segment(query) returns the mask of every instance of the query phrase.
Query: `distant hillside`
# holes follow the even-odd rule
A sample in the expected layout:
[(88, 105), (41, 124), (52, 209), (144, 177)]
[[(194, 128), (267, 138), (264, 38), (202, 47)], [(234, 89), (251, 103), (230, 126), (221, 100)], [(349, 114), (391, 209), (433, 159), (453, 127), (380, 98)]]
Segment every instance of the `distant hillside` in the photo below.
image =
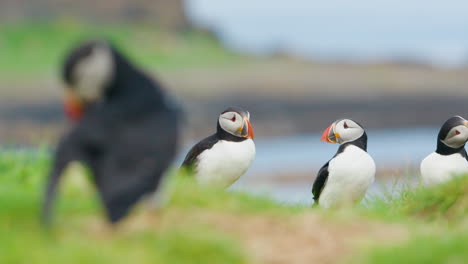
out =
[(123, 21), (146, 22), (153, 22), (167, 29), (174, 30), (184, 30), (190, 27), (185, 15), (183, 0), (136, 0), (132, 1), (118, 0), (28, 0), (13, 1), (15, 0), (0, 0), (0, 19), (4, 21), (33, 20), (47, 20), (72, 18), (77, 19), (84, 19), (99, 22), (112, 22)]

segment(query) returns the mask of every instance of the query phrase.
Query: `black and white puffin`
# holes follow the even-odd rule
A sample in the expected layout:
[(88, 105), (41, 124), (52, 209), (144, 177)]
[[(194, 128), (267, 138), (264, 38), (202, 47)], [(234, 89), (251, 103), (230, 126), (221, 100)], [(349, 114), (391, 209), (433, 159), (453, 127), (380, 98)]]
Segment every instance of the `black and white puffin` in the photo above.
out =
[(238, 107), (230, 107), (221, 113), (218, 119), (216, 133), (204, 139), (198, 143), (188, 152), (182, 166), (190, 168), (194, 174), (198, 183), (227, 188), (240, 178), (248, 169), (254, 160), (256, 152), (254, 141), (254, 132), (250, 122), (250, 113)]
[(422, 161), (420, 166), (422, 183), (426, 185), (432, 185), (442, 183), (448, 181), (455, 175), (464, 173), (468, 173), (468, 157), (465, 149), (465, 145), (468, 139), (468, 121), (459, 116), (454, 116), (446, 121), (441, 128), (437, 138), (437, 148), (435, 152), (429, 155)]
[(367, 135), (363, 127), (353, 120), (347, 119), (343, 119), (335, 122), (326, 129), (321, 138), (322, 141), (330, 143), (339, 143), (340, 147), (334, 157), (330, 160), (319, 170), (318, 175), (313, 185), (312, 193), (315, 203), (324, 208), (337, 207), (345, 205), (351, 205), (360, 202), (365, 195), (369, 187), (374, 181), (376, 170), (375, 162), (367, 152)]
[(63, 136), (57, 148), (46, 188), (42, 214), (44, 223), (49, 225), (53, 202), (62, 172), (73, 161), (80, 161), (89, 168), (107, 214), (108, 219), (113, 223), (122, 219), (128, 212), (130, 208), (142, 198), (157, 191), (164, 173), (175, 157), (179, 127), (179, 111), (176, 105), (172, 103), (162, 86), (134, 66), (107, 41), (93, 40), (84, 43), (73, 49), (65, 61), (63, 71), (63, 78), (67, 87), (64, 107), (68, 116), (76, 122), (70, 132)]

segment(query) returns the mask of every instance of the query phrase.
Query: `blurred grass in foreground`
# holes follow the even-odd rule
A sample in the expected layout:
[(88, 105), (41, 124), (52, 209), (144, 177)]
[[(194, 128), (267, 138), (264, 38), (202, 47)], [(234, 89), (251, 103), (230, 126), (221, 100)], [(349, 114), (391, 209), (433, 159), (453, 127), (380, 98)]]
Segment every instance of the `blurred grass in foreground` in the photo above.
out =
[(160, 30), (156, 25), (126, 24), (119, 25), (115, 24), (87, 24), (83, 22), (69, 21), (58, 21), (54, 23), (40, 23), (27, 22), (15, 24), (4, 23), (0, 25), (0, 78), (16, 78), (35, 77), (47, 74), (53, 74), (59, 68), (66, 53), (70, 49), (80, 41), (89, 38), (105, 38), (109, 40), (142, 66), (166, 70), (229, 64), (241, 58), (226, 51), (213, 36), (206, 33), (195, 31), (175, 34)]
[[(276, 233), (282, 228), (286, 228), (278, 238), (295, 244), (299, 251), (319, 250), (297, 237), (305, 227), (304, 234), (310, 239), (317, 234), (315, 230), (327, 229), (331, 237), (339, 237), (342, 231), (332, 231), (339, 226), (371, 225), (377, 221), (380, 229), (397, 225), (410, 235), (407, 240), (381, 244), (379, 240), (370, 241), (371, 245), (363, 249), (355, 248), (350, 260), (359, 260), (355, 263), (464, 263), (468, 258), (467, 226), (468, 221), (467, 200), (468, 177), (461, 177), (447, 184), (427, 189), (418, 188), (414, 190), (406, 189), (391, 199), (375, 199), (369, 203), (367, 208), (345, 211), (345, 215), (310, 207), (283, 205), (268, 198), (239, 192), (227, 192), (222, 190), (196, 187), (188, 177), (172, 177), (168, 184), (171, 195), (166, 206), (161, 210), (150, 212), (143, 206), (136, 209), (130, 217), (115, 230), (106, 225), (93, 188), (82, 174), (73, 170), (68, 172), (61, 188), (55, 216), (55, 227), (49, 232), (45, 232), (37, 222), (43, 185), (50, 162), (49, 150), (35, 151), (12, 151), (0, 152), (0, 235), (0, 263), (62, 263), (252, 263), (251, 252), (247, 251), (245, 238), (236, 232), (246, 232), (248, 237), (261, 236), (270, 233)], [(280, 256), (287, 253), (279, 249), (270, 253)], [(296, 225), (300, 226), (299, 231), (293, 231)], [(366, 232), (364, 227), (358, 234)], [(279, 243), (268, 239), (268, 243)], [(259, 228), (264, 232), (257, 233)]]
[(463, 264), (468, 262), (468, 237), (467, 232), (457, 233), (453, 231), (450, 231), (446, 233), (437, 235), (418, 235), (407, 242), (402, 244), (382, 247), (378, 247), (368, 252), (366, 256), (359, 260), (354, 263), (375, 263), (384, 264), (405, 263), (436, 264)]
[[(0, 263), (76, 263), (193, 263), (198, 260), (202, 263), (245, 263), (246, 259), (239, 245), (224, 234), (215, 231), (201, 225), (171, 227), (158, 230), (149, 228), (132, 232), (119, 232), (108, 229), (94, 215), (102, 216), (93, 191), (89, 190), (87, 186), (75, 186), (70, 184), (72, 179), (66, 179), (60, 191), (55, 222), (57, 227), (49, 234), (40, 227), (38, 219), (43, 184), (51, 158), (45, 151), (34, 153), (26, 152), (4, 152), (0, 156)], [(76, 176), (69, 172), (66, 176), (70, 178)]]
[(436, 186), (427, 187), (420, 185), (415, 187), (405, 183), (399, 190), (387, 192), (383, 195), (372, 197), (366, 201), (369, 205), (368, 210), (376, 214), (381, 217), (401, 219), (404, 218), (422, 219), (429, 222), (443, 222), (449, 224), (455, 224), (467, 220), (468, 212), (468, 177), (455, 177), (452, 181)]
[(425, 187), (421, 186), (413, 187), (407, 184), (396, 193), (389, 193), (383, 196), (371, 198), (368, 202), (368, 212), (373, 217), (377, 216), (390, 222), (406, 222), (414, 229), (423, 229), (411, 236), (408, 241), (397, 245), (376, 245), (364, 251), (355, 263), (419, 263), (432, 264), (447, 263), (454, 264), (468, 263), (468, 176), (463, 177), (456, 177), (451, 181), (437, 186)]

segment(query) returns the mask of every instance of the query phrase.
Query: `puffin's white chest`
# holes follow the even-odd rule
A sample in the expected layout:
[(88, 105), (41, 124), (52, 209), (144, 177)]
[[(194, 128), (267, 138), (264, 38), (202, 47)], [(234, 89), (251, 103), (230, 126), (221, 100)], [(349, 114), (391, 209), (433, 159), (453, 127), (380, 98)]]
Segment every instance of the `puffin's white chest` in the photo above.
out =
[(215, 144), (212, 148), (204, 151), (199, 155), (196, 170), (196, 177), (198, 182), (202, 184), (208, 184), (227, 188), (232, 184), (248, 170), (255, 157), (255, 145), (252, 139), (248, 139), (241, 142), (234, 142), (221, 140)]
[(328, 169), (329, 171), (329, 175), (327, 181), (319, 199), (320, 206), (326, 208), (349, 204), (353, 204), (362, 200), (365, 195), (367, 190), (374, 180), (376, 171), (376, 167), (373, 159), (367, 152), (355, 146), (348, 146), (345, 150), (330, 161)]
[(432, 185), (442, 183), (450, 180), (453, 176), (457, 174), (468, 173), (468, 162), (463, 156), (459, 154), (445, 155), (441, 155), (434, 152), (425, 158), (421, 163), (421, 179), (424, 185)]

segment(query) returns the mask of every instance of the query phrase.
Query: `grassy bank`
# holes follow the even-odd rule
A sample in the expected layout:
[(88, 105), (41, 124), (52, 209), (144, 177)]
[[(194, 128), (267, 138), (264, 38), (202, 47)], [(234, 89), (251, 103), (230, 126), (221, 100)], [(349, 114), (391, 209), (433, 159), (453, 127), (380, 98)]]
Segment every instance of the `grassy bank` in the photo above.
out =
[[(180, 263), (193, 263), (193, 258), (205, 263), (243, 263), (247, 260), (238, 243), (226, 235), (199, 224), (188, 226), (169, 225), (165, 228), (157, 228), (162, 225), (161, 218), (154, 216), (155, 221), (142, 224), (142, 227), (137, 226), (139, 219), (134, 222), (130, 221), (130, 226), (115, 230), (103, 224), (99, 206), (95, 199), (93, 190), (82, 178), (77, 180), (73, 169), (66, 174), (70, 181), (65, 181), (57, 211), (55, 224), (57, 228), (50, 232), (43, 231), (37, 220), (43, 183), (50, 159), (46, 151), (37, 153), (3, 153), (0, 158), (0, 241), (0, 263), (36, 263)], [(141, 217), (154, 217), (150, 214)]]
[(167, 186), (171, 195), (163, 209), (149, 209), (147, 205), (141, 205), (124, 222), (113, 228), (105, 223), (93, 189), (77, 167), (67, 171), (56, 212), (54, 228), (48, 232), (42, 229), (37, 220), (43, 183), (50, 163), (50, 156), (47, 151), (33, 152), (8, 152), (0, 154), (0, 247), (0, 263), (61, 263), (280, 263), (399, 263), (464, 263), (468, 258), (467, 224), (468, 178), (461, 178), (446, 185), (430, 189), (407, 190), (391, 198), (381, 198), (370, 201), (367, 207), (333, 212), (326, 212), (319, 209), (301, 206), (284, 205), (266, 198), (243, 193), (196, 187), (189, 179), (172, 178)]
[(72, 21), (58, 21), (54, 23), (36, 23), (4, 24), (0, 25), (0, 78), (31, 78), (54, 73), (59, 66), (68, 50), (79, 41), (83, 39), (101, 37), (108, 39), (124, 51), (133, 59), (145, 67), (163, 69), (175, 69), (228, 64), (240, 59), (239, 57), (228, 52), (209, 34), (198, 32), (189, 32), (177, 34), (171, 34), (158, 29), (155, 25), (132, 25), (128, 24), (118, 25), (105, 25), (80, 23)]

